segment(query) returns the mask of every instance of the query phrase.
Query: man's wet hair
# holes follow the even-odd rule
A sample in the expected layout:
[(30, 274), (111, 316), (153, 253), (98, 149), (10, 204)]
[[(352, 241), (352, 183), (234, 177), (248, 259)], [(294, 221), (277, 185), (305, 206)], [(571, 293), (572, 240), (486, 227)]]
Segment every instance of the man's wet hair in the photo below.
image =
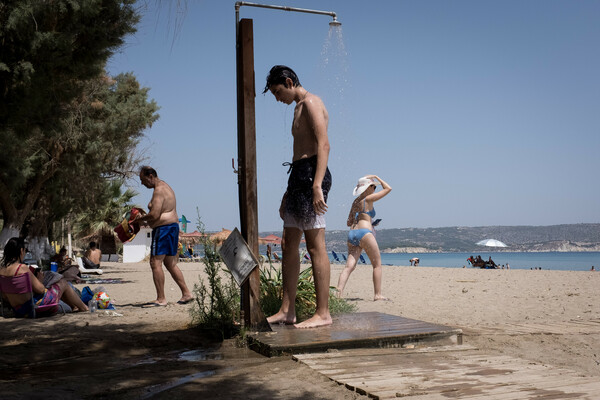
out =
[(96, 248), (96, 243), (93, 241), (92, 240), (89, 244), (89, 247), (92, 249)]
[(289, 78), (293, 81), (293, 86), (297, 87), (301, 85), (297, 76), (295, 72), (290, 68), (286, 66), (282, 65), (277, 65), (272, 67), (266, 79), (266, 85), (263, 94), (267, 92), (271, 88), (269, 87), (279, 84), (283, 84), (287, 89), (286, 79)]
[(149, 166), (143, 166), (140, 171), (140, 173), (144, 176), (151, 176), (157, 177), (157, 173), (156, 170)]

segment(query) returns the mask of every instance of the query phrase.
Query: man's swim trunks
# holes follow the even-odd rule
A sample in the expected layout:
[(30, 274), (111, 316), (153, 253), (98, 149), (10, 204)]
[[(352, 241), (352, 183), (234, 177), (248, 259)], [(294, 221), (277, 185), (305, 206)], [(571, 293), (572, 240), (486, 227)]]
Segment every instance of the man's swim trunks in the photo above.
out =
[[(312, 188), (317, 166), (317, 155), (311, 157), (298, 160), (293, 162), (291, 166), (291, 172), (289, 177), (285, 205), (286, 212), (295, 218), (306, 223), (312, 220), (317, 216), (313, 207), (313, 193)], [(327, 168), (321, 185), (325, 202), (327, 202), (328, 193), (331, 187), (332, 181), (332, 177), (328, 168)]]
[(152, 256), (161, 255), (173, 256), (177, 255), (179, 238), (179, 223), (172, 223), (172, 224), (155, 227), (152, 232), (151, 253)]

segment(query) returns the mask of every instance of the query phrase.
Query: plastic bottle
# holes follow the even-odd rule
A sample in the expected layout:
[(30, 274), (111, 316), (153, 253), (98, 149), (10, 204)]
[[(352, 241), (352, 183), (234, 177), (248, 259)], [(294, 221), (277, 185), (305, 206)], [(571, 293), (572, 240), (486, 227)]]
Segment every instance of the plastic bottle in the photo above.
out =
[(96, 299), (91, 299), (88, 303), (89, 312), (94, 313), (97, 309), (98, 308)]
[(105, 288), (103, 286), (99, 286), (93, 289), (93, 293), (95, 294), (99, 292), (106, 292)]

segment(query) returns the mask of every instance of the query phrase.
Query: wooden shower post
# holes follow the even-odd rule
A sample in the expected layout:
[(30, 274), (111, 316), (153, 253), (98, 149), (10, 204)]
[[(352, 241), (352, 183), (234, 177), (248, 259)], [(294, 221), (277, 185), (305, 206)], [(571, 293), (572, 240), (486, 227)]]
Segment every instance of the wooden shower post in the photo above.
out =
[[(253, 21), (249, 19), (242, 19), (238, 25), (236, 42), (237, 94), (238, 142), (238, 168), (239, 204), (241, 227), (240, 231), (254, 255), (258, 258), (259, 254), (258, 239), (257, 184), (255, 109), (254, 63), (253, 44)], [(270, 327), (260, 307), (260, 272), (257, 266), (242, 286), (242, 306), (245, 324), (256, 329), (270, 331)]]

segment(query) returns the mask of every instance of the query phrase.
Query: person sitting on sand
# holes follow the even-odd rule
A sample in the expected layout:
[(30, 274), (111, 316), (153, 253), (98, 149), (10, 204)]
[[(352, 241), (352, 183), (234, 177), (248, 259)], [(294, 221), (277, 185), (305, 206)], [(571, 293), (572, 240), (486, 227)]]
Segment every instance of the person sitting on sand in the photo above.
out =
[(101, 254), (101, 250), (99, 249), (94, 241), (89, 243), (89, 247), (82, 258), (82, 262), (85, 269), (99, 269), (100, 267)]
[[(4, 249), (4, 254), (0, 264), (0, 275), (7, 277), (20, 276), (18, 275), (29, 274), (33, 290), (34, 303), (38, 305), (52, 304), (58, 299), (62, 300), (72, 308), (73, 312), (84, 311), (88, 310), (87, 306), (82, 302), (80, 298), (64, 278), (53, 284), (50, 288), (46, 289), (43, 284), (32, 272), (28, 266), (22, 263), (27, 251), (25, 244), (25, 239), (14, 237), (9, 240)], [(11, 294), (5, 293), (6, 296), (17, 317), (28, 317), (32, 311), (31, 308), (31, 294)], [(51, 315), (58, 311), (58, 304), (56, 307), (43, 313)]]
[(69, 268), (71, 266), (72, 262), (71, 258), (67, 257), (67, 250), (64, 246), (60, 248), (59, 252), (54, 255), (50, 258), (50, 261), (53, 262), (57, 263), (57, 268), (58, 268), (57, 272), (61, 273), (65, 270)]
[[(371, 222), (375, 215), (373, 203), (390, 193), (392, 189), (385, 181), (375, 175), (369, 175), (359, 179), (358, 183), (353, 192), (354, 196), (358, 196), (354, 201), (351, 207), (348, 217), (347, 224), (351, 229), (348, 235), (348, 254), (347, 263), (345, 268), (340, 275), (337, 287), (338, 296), (341, 297), (346, 283), (350, 275), (355, 268), (362, 251), (365, 250), (372, 264), (373, 270), (374, 300), (388, 300), (382, 294), (381, 283), (382, 285), (382, 276), (381, 257), (378, 245), (373, 233), (373, 228)], [(377, 180), (380, 183), (383, 189), (376, 193)], [(415, 260), (415, 266), (419, 262)]]
[(55, 254), (49, 261), (57, 263), (57, 272), (62, 275), (67, 281), (72, 282), (76, 282), (80, 281), (81, 275), (78, 266), (72, 264), (72, 259), (67, 256), (67, 250), (63, 245), (59, 251), (59, 253)]

